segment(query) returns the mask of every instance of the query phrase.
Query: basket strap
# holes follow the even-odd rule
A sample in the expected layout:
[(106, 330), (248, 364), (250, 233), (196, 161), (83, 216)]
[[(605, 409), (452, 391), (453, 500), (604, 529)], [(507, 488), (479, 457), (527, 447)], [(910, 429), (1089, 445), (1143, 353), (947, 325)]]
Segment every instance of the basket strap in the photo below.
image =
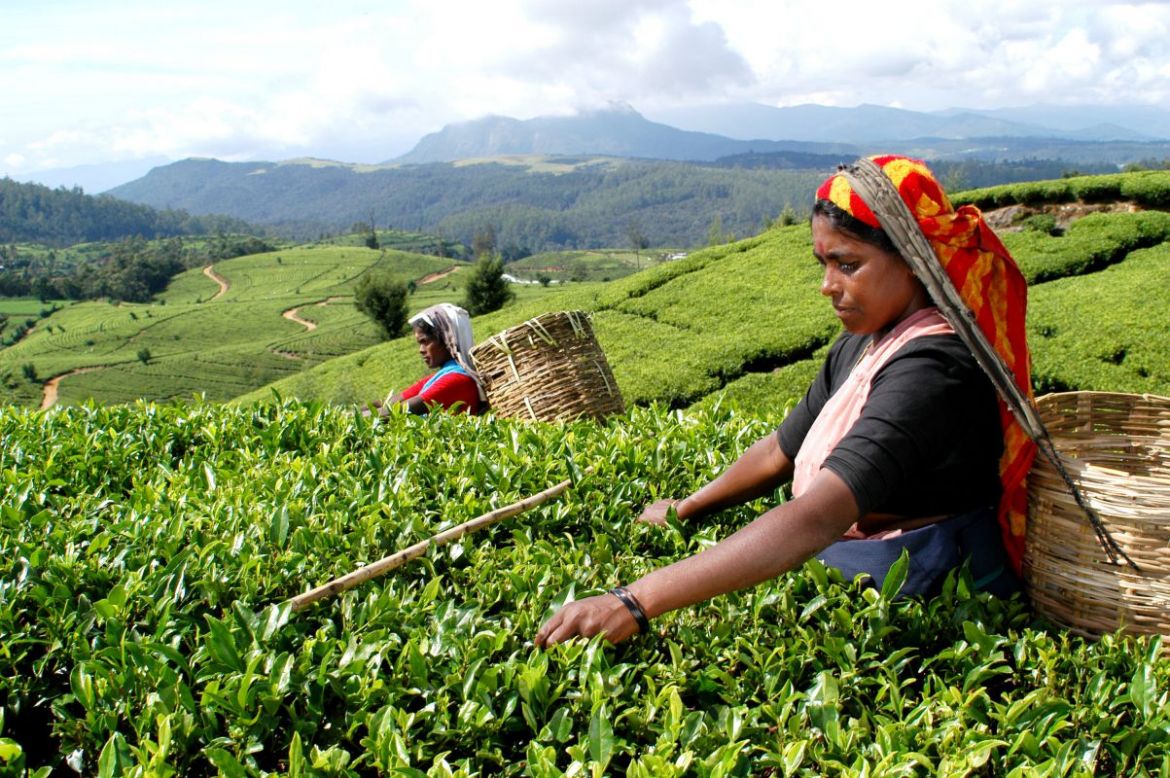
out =
[(1038, 449), (1059, 473), (1077, 503), (1086, 514), (1099, 541), (1113, 564), (1121, 557), (1135, 570), (1140, 570), (1111, 535), (1098, 515), (1088, 504), (1063, 465), (1053, 442), (1034, 405), (1015, 383), (1010, 370), (975, 322), (974, 315), (964, 302), (940, 263), (934, 260), (934, 251), (894, 184), (871, 159), (863, 158), (841, 170), (849, 183), (877, 217), (882, 227), (919, 280), (923, 283), (931, 297), (989, 378), (1009, 410), (1036, 444)]

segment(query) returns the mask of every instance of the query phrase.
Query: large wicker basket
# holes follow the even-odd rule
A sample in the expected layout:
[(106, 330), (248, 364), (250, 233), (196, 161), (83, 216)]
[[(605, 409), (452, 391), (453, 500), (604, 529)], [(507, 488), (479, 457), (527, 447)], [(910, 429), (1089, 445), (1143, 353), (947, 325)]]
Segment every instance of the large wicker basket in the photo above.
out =
[(1117, 543), (1140, 569), (1140, 573), (1122, 561), (1111, 563), (1083, 510), (1078, 506), (1053, 465), (1038, 455), (1029, 480), (1030, 512), (1023, 572), (1033, 604), (1040, 613), (1082, 635), (1096, 636), (1121, 629), (1134, 634), (1170, 634), (1170, 397), (1094, 392), (1075, 392), (1042, 396), (1036, 403), (1066, 470)]
[(471, 355), (485, 388), (493, 413), (499, 417), (546, 421), (561, 421), (582, 418), (600, 419), (624, 410), (623, 400), (605, 355), (594, 335), (588, 314), (577, 310), (543, 314), (491, 337), (473, 348)]

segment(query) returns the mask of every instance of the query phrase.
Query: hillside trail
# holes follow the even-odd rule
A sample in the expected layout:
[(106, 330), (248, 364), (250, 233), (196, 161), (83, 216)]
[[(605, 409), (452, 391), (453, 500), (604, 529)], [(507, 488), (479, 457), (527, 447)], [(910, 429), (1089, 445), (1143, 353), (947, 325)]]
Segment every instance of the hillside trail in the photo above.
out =
[(227, 279), (215, 272), (213, 264), (209, 264), (201, 269), (204, 275), (219, 285), (219, 291), (208, 300), (208, 302), (213, 301), (222, 296), (230, 289), (230, 283)]
[(460, 270), (460, 266), (455, 266), (445, 270), (429, 274), (420, 279), (417, 284), (421, 286), (435, 282), (447, 276)]
[(294, 307), (283, 312), (282, 316), (287, 319), (303, 326), (310, 332), (315, 330), (318, 326), (315, 322), (301, 318), (299, 314), (301, 307)]
[(1106, 203), (1056, 203), (1035, 205), (1015, 204), (985, 211), (984, 216), (988, 224), (998, 232), (1018, 232), (1027, 228), (1026, 219), (1030, 216), (1038, 214), (1047, 214), (1053, 216), (1058, 228), (1067, 229), (1071, 223), (1091, 214), (1098, 213), (1134, 213), (1143, 209), (1132, 201), (1120, 200)]
[(46, 381), (43, 387), (43, 396), (40, 410), (46, 410), (52, 407), (58, 401), (59, 393), (59, 383), (66, 378), (103, 369), (101, 366), (91, 366), (93, 367), (80, 368), (67, 372), (51, 378)]

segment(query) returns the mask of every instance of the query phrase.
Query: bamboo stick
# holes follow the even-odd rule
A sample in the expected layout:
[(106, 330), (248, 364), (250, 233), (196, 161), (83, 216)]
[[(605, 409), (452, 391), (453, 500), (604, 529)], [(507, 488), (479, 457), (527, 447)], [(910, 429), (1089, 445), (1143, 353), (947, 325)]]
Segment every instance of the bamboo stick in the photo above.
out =
[(323, 585), (290, 599), (293, 612), (298, 611), (319, 600), (345, 591), (394, 569), (423, 554), (432, 546), (441, 546), (465, 535), (525, 511), (561, 494), (570, 486), (570, 480), (565, 480), (553, 487), (509, 505), (499, 508), (439, 533), (429, 538), (362, 567)]

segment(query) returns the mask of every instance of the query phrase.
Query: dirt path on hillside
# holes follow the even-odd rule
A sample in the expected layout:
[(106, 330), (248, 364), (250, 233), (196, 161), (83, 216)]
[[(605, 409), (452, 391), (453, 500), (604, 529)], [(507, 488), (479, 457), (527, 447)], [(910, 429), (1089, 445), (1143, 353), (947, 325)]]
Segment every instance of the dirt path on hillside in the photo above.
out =
[(42, 402), (40, 406), (40, 410), (46, 410), (52, 407), (58, 401), (59, 393), (59, 385), (62, 380), (69, 377), (99, 370), (104, 368), (98, 366), (93, 367), (79, 368), (48, 379), (43, 386), (43, 395)]
[(287, 310), (282, 313), (283, 317), (305, 327), (307, 331), (314, 331), (318, 325), (314, 322), (300, 317), (299, 313), (302, 308), (296, 307)]
[(417, 282), (417, 285), (424, 285), (432, 283), (460, 270), (460, 266), (455, 266), (445, 270), (429, 274), (425, 276)]
[(1048, 214), (1054, 218), (1057, 228), (1066, 229), (1073, 222), (1093, 213), (1134, 213), (1143, 209), (1133, 201), (1117, 201), (1106, 203), (1058, 203), (1034, 205), (1017, 204), (983, 212), (988, 225), (998, 232), (1018, 232), (1027, 228), (1025, 222), (1028, 217), (1038, 214)]
[(207, 265), (202, 270), (204, 275), (219, 285), (219, 291), (209, 299), (208, 302), (212, 301), (224, 295), (230, 288), (230, 283), (227, 279), (215, 272), (214, 265)]

